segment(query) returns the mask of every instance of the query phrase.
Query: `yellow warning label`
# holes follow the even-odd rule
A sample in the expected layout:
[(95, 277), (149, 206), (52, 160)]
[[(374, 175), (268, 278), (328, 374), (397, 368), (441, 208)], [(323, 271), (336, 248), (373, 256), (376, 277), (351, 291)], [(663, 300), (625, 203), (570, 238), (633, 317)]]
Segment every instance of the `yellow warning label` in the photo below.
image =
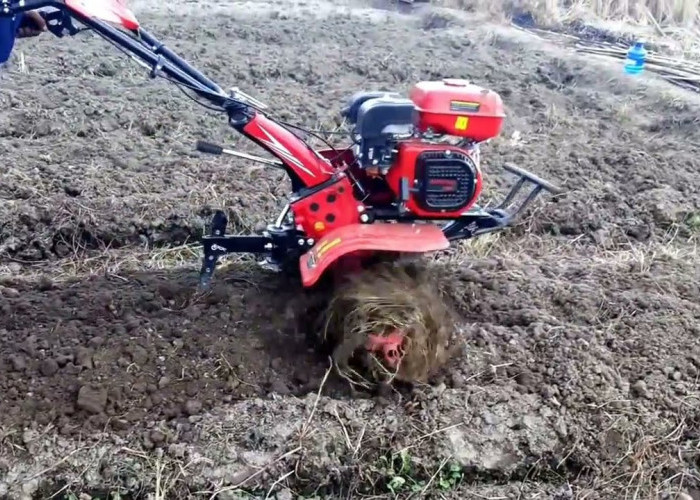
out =
[(339, 238), (335, 238), (335, 239), (329, 242), (327, 242), (321, 245), (316, 252), (319, 259), (321, 258), (323, 254), (327, 252), (330, 249), (336, 246), (341, 243), (341, 239)]
[(458, 116), (453, 127), (457, 130), (466, 130), (468, 126), (469, 122), (469, 118), (464, 116)]

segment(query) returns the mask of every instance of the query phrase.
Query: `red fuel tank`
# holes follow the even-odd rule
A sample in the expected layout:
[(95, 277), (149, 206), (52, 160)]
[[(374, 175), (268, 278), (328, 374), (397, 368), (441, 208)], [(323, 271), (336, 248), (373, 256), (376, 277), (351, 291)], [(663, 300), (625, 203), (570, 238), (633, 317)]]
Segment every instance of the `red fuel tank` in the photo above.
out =
[(410, 98), (416, 107), (417, 115), (416, 126), (421, 133), (429, 129), (436, 133), (444, 134), (471, 139), (477, 142), (485, 141), (499, 135), (505, 117), (503, 103), (500, 97), (496, 92), (483, 88), (461, 79), (445, 79), (441, 81), (426, 81), (417, 83), (410, 91)]

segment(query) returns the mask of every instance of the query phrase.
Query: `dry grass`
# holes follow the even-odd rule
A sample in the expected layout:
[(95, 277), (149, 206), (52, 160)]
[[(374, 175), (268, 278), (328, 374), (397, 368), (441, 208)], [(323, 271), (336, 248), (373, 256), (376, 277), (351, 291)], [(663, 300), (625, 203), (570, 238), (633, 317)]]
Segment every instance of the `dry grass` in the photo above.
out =
[(700, 15), (700, 3), (696, 0), (580, 0), (576, 1), (555, 2), (549, 0), (545, 14), (558, 15), (563, 11), (569, 16), (575, 16), (580, 17), (594, 15), (605, 20), (620, 20), (643, 24), (651, 23), (684, 25), (689, 27), (697, 23)]
[(536, 20), (548, 23), (569, 21), (582, 18), (631, 22), (635, 24), (673, 25), (689, 27), (696, 27), (700, 21), (700, 2), (696, 0), (509, 0), (501, 2), (492, 2), (488, 0), (445, 0), (438, 2), (445, 6), (470, 11), (485, 11), (498, 12), (507, 16), (519, 13), (530, 13)]
[(538, 26), (553, 28), (580, 23), (611, 33), (623, 34), (643, 38), (659, 47), (663, 47), (665, 53), (688, 59), (700, 59), (700, 0), (505, 0), (501, 2), (494, 2), (487, 0), (432, 0), (436, 5), (462, 10), (472, 13), (484, 14), (500, 22), (511, 22), (517, 18), (529, 15)]

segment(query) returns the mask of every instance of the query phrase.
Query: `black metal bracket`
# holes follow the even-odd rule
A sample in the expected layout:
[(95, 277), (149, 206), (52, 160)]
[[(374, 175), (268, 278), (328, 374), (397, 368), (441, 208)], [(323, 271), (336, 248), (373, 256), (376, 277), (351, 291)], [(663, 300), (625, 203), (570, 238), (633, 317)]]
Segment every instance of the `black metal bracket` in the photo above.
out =
[(449, 241), (472, 238), (486, 233), (500, 230), (505, 228), (510, 224), (511, 219), (506, 212), (495, 210), (489, 211), (479, 208), (471, 210), (474, 213), (469, 213), (450, 223), (443, 227), (443, 232)]
[(201, 239), (203, 250), (203, 258), (200, 273), (200, 288), (206, 290), (210, 285), (217, 265), (221, 256), (235, 253), (262, 254), (267, 256), (267, 264), (276, 267), (282, 267), (299, 256), (313, 246), (313, 242), (304, 238), (301, 232), (291, 226), (281, 225), (279, 222), (268, 226), (262, 235), (226, 235), (228, 219), (222, 210), (217, 210), (212, 218), (209, 234)]
[(534, 186), (527, 198), (521, 204), (519, 208), (515, 211), (514, 216), (520, 213), (544, 190), (556, 195), (563, 193), (562, 189), (532, 173), (515, 165), (509, 163), (504, 165), (504, 169), (518, 176), (519, 180), (511, 189), (506, 197), (497, 208), (504, 211), (527, 181)]

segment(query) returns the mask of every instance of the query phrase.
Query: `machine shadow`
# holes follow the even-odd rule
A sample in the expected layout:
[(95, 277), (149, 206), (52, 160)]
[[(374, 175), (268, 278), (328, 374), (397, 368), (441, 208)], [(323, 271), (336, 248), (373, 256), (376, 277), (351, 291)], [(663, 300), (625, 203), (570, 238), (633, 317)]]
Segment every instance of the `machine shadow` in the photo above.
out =
[(227, 402), (272, 395), (303, 395), (317, 390), (328, 366), (327, 360), (296, 330), (290, 305), (302, 294), (301, 286), (282, 276), (259, 271), (236, 269), (218, 274), (206, 294), (197, 290), (198, 272), (187, 270), (127, 273), (119, 276), (96, 276), (64, 282), (0, 280), (0, 394), (0, 422), (4, 425), (21, 425), (29, 419), (68, 430), (109, 426), (126, 431), (146, 417), (150, 420), (182, 420)]

